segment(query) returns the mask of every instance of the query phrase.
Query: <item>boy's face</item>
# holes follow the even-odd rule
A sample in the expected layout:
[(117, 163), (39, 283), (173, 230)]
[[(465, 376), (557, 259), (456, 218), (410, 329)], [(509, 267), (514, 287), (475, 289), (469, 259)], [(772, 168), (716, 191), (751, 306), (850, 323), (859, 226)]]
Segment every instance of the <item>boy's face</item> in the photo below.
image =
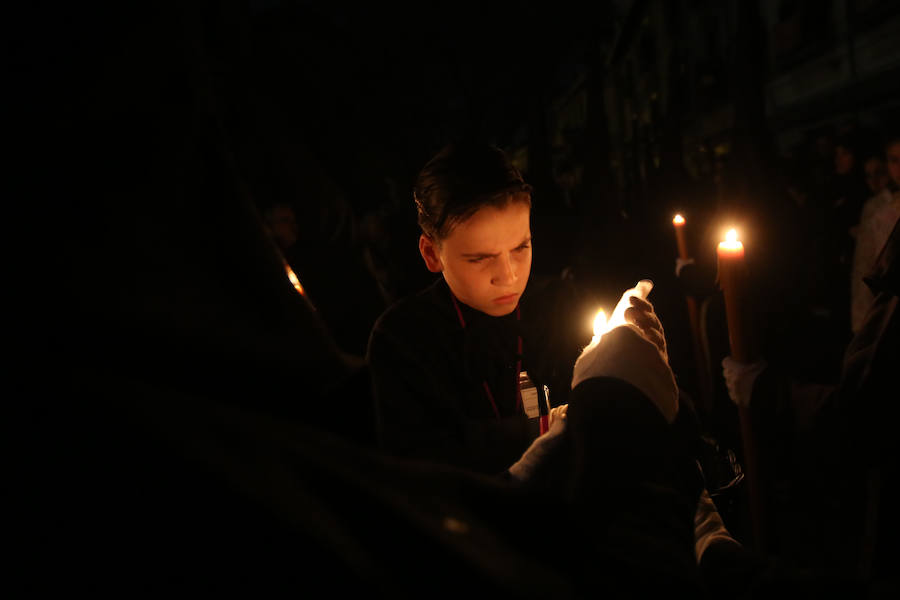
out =
[(433, 272), (441, 272), (449, 287), (458, 300), (475, 309), (492, 316), (501, 316), (511, 313), (516, 307), (529, 279), (532, 257), (530, 222), (530, 206), (527, 202), (513, 201), (500, 208), (484, 206), (468, 219), (456, 225), (444, 239), (437, 241), (423, 234), (420, 238), (420, 250), (427, 267)]
[(886, 155), (888, 172), (895, 185), (900, 186), (900, 142), (896, 142), (887, 147)]

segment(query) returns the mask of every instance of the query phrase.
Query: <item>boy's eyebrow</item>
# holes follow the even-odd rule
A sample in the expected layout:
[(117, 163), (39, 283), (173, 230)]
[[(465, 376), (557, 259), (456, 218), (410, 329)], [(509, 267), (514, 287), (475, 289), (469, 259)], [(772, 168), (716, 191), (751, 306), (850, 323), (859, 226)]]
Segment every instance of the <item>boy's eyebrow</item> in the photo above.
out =
[[(490, 258), (494, 257), (499, 256), (499, 253), (463, 253), (461, 256), (465, 258), (476, 258), (481, 257)], [(517, 248), (521, 247), (531, 242), (532, 237), (529, 235), (521, 242), (515, 247)]]

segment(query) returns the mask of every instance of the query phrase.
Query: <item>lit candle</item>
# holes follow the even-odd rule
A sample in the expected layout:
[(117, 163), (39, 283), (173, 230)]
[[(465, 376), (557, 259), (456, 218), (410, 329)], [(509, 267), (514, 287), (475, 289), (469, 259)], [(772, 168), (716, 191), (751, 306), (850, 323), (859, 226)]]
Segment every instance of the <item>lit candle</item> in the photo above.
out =
[(604, 334), (615, 328), (626, 324), (625, 312), (631, 305), (629, 298), (635, 296), (646, 299), (653, 288), (653, 284), (651, 280), (643, 279), (638, 282), (634, 287), (625, 291), (609, 317), (603, 309), (598, 310), (593, 321), (593, 337), (591, 341), (592, 345), (597, 343)]
[(289, 280), (294, 287), (301, 295), (305, 296), (305, 291), (303, 287), (298, 278), (289, 265), (285, 264), (285, 269)]
[(286, 260), (283, 260), (283, 265), (289, 281), (297, 292), (305, 299), (309, 307), (314, 311), (316, 311), (316, 307), (315, 307), (308, 296), (304, 287), (301, 283), (298, 277)]
[(720, 258), (726, 258), (743, 259), (744, 253), (743, 243), (738, 240), (737, 231), (734, 229), (730, 229), (726, 234), (726, 239), (718, 244), (718, 254)]
[(743, 362), (752, 362), (757, 358), (755, 343), (748, 320), (749, 316), (743, 308), (743, 301), (745, 280), (744, 247), (738, 238), (736, 230), (732, 229), (727, 232), (725, 240), (719, 243), (717, 251), (718, 257), (718, 282), (724, 296), (731, 354), (734, 359)]
[[(735, 360), (745, 363), (752, 363), (759, 357), (750, 315), (743, 305), (745, 279), (744, 247), (738, 238), (736, 230), (732, 229), (727, 232), (726, 239), (718, 244), (718, 281), (724, 297), (731, 355)], [(749, 407), (740, 406), (738, 410), (742, 443), (748, 480), (748, 491), (753, 532), (756, 543), (760, 549), (764, 547), (765, 518), (763, 481), (761, 477), (754, 423)]]
[(684, 230), (686, 221), (681, 214), (676, 214), (673, 219), (673, 224), (675, 229), (677, 245), (678, 246), (679, 256), (682, 259), (688, 259), (689, 255), (685, 238)]

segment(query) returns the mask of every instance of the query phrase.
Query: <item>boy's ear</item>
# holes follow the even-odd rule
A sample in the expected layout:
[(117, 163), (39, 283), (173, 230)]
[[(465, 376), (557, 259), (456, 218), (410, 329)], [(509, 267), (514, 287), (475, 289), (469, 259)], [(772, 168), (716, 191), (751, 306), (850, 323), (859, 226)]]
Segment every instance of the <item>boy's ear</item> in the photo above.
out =
[(421, 234), (419, 241), (419, 249), (422, 256), (429, 271), (436, 273), (441, 272), (443, 268), (439, 255), (437, 244), (433, 239), (425, 234)]

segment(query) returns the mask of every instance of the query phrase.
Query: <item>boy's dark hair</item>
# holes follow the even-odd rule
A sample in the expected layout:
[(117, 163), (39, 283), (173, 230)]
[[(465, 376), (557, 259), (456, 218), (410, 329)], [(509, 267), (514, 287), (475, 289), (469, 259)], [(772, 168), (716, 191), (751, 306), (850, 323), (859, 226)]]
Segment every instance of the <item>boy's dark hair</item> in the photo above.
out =
[(425, 234), (435, 239), (443, 239), (455, 225), (467, 219), (484, 206), (503, 206), (512, 201), (522, 201), (530, 204), (532, 189), (523, 179), (521, 174), (502, 150), (492, 145), (479, 142), (458, 142), (447, 145), (425, 165), (418, 175), (413, 192), (420, 227)]

